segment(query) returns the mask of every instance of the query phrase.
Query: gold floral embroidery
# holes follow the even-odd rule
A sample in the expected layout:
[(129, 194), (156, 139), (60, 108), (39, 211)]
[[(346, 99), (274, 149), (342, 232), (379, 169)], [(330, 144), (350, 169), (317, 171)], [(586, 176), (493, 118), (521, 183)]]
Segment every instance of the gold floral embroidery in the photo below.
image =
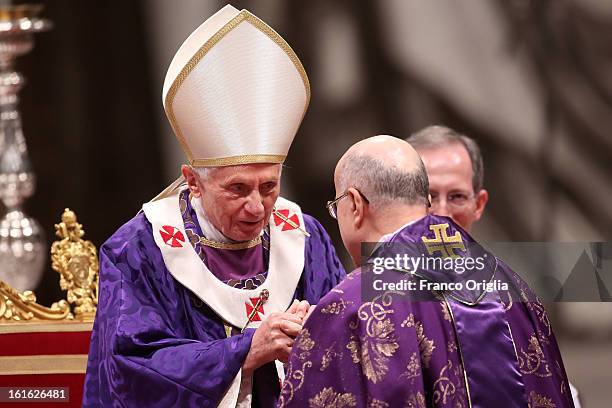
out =
[[(315, 347), (315, 342), (310, 337), (310, 332), (305, 328), (301, 333), (299, 338), (295, 346), (298, 351), (298, 358), (303, 362), (300, 369), (292, 370), (290, 369), (284, 382), (279, 399), (278, 404), (279, 407), (283, 407), (293, 399), (295, 391), (299, 390), (303, 385), (305, 377), (305, 369), (312, 367), (312, 361), (305, 361), (310, 357), (311, 351)], [(298, 382), (294, 385), (294, 380)]]
[(321, 359), (320, 371), (322, 372), (326, 370), (333, 359), (335, 357), (342, 357), (343, 353), (342, 352), (338, 353), (334, 350), (335, 346), (335, 341), (330, 347), (325, 350), (324, 354)]
[[(312, 362), (306, 361), (299, 370), (295, 370), (291, 371), (290, 369), (284, 382), (279, 399), (278, 403), (278, 407), (281, 408), (285, 406), (285, 404), (289, 402), (293, 399), (295, 392), (299, 390), (303, 385), (305, 377), (304, 371), (312, 366)], [(297, 380), (297, 385), (294, 384), (293, 380)]]
[[(394, 310), (387, 307), (391, 306), (393, 299), (393, 293), (395, 293), (404, 296), (405, 292), (385, 292), (384, 294), (377, 297), (370, 302), (366, 302), (359, 307), (357, 314), (358, 319), (362, 321), (366, 321), (366, 330), (368, 334), (371, 332), (371, 325), (376, 321), (381, 321), (385, 319), (388, 314), (393, 314)], [(349, 322), (349, 328), (354, 330), (358, 328), (359, 325), (357, 321)]]
[(321, 313), (326, 314), (330, 314), (339, 315), (343, 314), (347, 307), (351, 305), (355, 302), (349, 301), (345, 302), (342, 298), (340, 300), (336, 302), (336, 301), (333, 302), (321, 309)]
[[(417, 340), (419, 344), (419, 350), (421, 354), (421, 359), (424, 366), (428, 368), (431, 357), (436, 347), (434, 341), (429, 339), (425, 336), (423, 326), (421, 322), (416, 321), (412, 313), (401, 323), (401, 327), (416, 327), (417, 336)], [(443, 312), (445, 309), (448, 314), (448, 310), (443, 304)], [(450, 314), (449, 317), (450, 320)]]
[(433, 340), (428, 339), (425, 335), (422, 323), (417, 322), (416, 326), (417, 334), (417, 339), (419, 344), (419, 348), (421, 356), (421, 360), (424, 366), (428, 368), (431, 357), (436, 347)]
[(358, 339), (355, 335), (351, 335), (350, 340), (346, 347), (350, 351), (353, 362), (361, 364), (363, 372), (368, 380), (376, 383), (382, 379), (388, 371), (388, 360), (396, 352), (399, 347), (394, 333), (395, 329), (387, 315), (394, 313), (393, 309), (389, 308), (393, 300), (392, 293), (403, 294), (402, 292), (385, 292), (384, 294), (375, 298), (370, 302), (364, 303), (358, 310), (357, 315), (358, 319), (349, 323), (349, 328), (356, 331), (359, 327), (359, 321), (365, 321), (365, 335)]
[(309, 400), (309, 408), (337, 408), (352, 407), (356, 406), (356, 399), (354, 395), (350, 393), (339, 393), (330, 387), (325, 387), (314, 397)]
[(456, 344), (454, 340), (449, 340), (447, 344), (447, 349), (448, 353), (452, 353), (457, 351), (458, 349)]
[(546, 330), (546, 336), (550, 336), (552, 334), (552, 330), (550, 322), (548, 316), (544, 307), (537, 299), (536, 302), (531, 301), (525, 302), (528, 308), (535, 313), (539, 320), (544, 326)]
[(528, 408), (555, 408), (556, 404), (551, 399), (536, 393), (535, 391), (531, 391), (528, 398)]
[(373, 398), (375, 399), (369, 399), (367, 406), (367, 408), (388, 408), (389, 406), (389, 404), (381, 400), (377, 399)]
[(434, 390), (433, 395), (433, 401), (437, 406), (440, 402), (445, 405), (447, 404), (447, 399), (456, 393), (456, 387), (452, 380), (449, 378), (449, 374), (453, 368), (452, 361), (448, 360), (446, 365), (441, 368), (438, 379), (434, 382), (433, 387)]
[(412, 379), (418, 377), (420, 374), (421, 366), (416, 352), (414, 352), (411, 356), (405, 372), (400, 375), (400, 379), (402, 377), (407, 377), (405, 378)]
[(552, 374), (541, 347), (535, 334), (530, 337), (527, 353), (522, 347), (518, 357), (520, 371), (524, 374), (532, 374), (543, 378), (552, 376)]
[(569, 386), (569, 382), (563, 370), (559, 361), (555, 359), (555, 369), (557, 374), (560, 379), (561, 377), (560, 387), (560, 391), (562, 395), (566, 395), (568, 392), (571, 398), (571, 392), (568, 391)]
[(452, 322), (451, 316), (450, 316), (448, 308), (445, 302), (443, 300), (440, 304), (440, 305), (442, 309), (442, 313), (444, 320), (449, 321), (447, 322)]
[(310, 355), (310, 351), (312, 350), (316, 343), (310, 338), (310, 334), (308, 329), (303, 329), (301, 333), (296, 346), (299, 351), (298, 357), (303, 361), (307, 359)]
[(408, 327), (406, 328), (414, 327), (415, 323), (414, 315), (412, 314), (413, 313), (409, 314), (407, 318), (401, 323), (401, 327)]
[(424, 408), (426, 407), (424, 395), (420, 392), (418, 392), (415, 394), (410, 395), (404, 406), (404, 408)]
[(372, 333), (367, 336), (362, 337), (359, 341), (355, 336), (351, 336), (351, 339), (347, 346), (351, 353), (351, 356), (354, 363), (361, 363), (363, 371), (367, 379), (375, 383), (381, 380), (385, 376), (388, 371), (388, 363), (389, 359), (399, 347), (394, 335), (394, 326), (388, 318), (383, 321), (379, 321), (372, 324)]
[[(513, 299), (511, 295), (511, 291), (509, 290), (507, 291), (500, 291), (499, 295), (500, 297), (500, 303), (502, 306), (504, 311), (508, 311), (512, 308), (513, 304)], [(507, 302), (506, 302), (502, 299), (504, 296), (507, 297)]]

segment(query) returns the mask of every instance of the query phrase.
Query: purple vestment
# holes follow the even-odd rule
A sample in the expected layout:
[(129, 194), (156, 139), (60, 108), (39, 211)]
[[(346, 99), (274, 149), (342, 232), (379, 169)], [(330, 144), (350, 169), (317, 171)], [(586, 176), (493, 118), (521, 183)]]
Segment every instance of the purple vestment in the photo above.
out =
[[(191, 406), (214, 407), (222, 397), (241, 367), (249, 350), (254, 330), (249, 329), (244, 332), (227, 338), (223, 322), (207, 305), (174, 279), (165, 266), (159, 249), (154, 242), (151, 225), (141, 212), (116, 232), (100, 249), (100, 288), (98, 309), (92, 334), (84, 393), (83, 405), (89, 407), (111, 406), (142, 407), (186, 407)], [(344, 271), (327, 234), (320, 224), (311, 217), (304, 215), (305, 228), (310, 234), (305, 243), (305, 265), (294, 298), (305, 299), (314, 304), (344, 277)], [(268, 395), (279, 389), (276, 377), (268, 364), (255, 371), (253, 406), (272, 406), (278, 395)], [(266, 388), (273, 391), (257, 393)]]
[[(426, 216), (402, 229), (377, 248), (364, 266), (351, 274), (319, 302), (297, 339), (290, 355), (288, 370), (278, 407), (412, 407), (479, 407), (574, 407), (561, 356), (545, 310), (527, 286), (513, 271), (476, 243), (468, 234), (446, 217)], [(492, 280), (509, 285), (510, 290), (451, 290), (447, 292), (389, 290), (372, 297), (362, 296), (362, 286), (372, 282), (374, 257), (393, 257), (397, 252), (397, 246), (391, 251), (387, 247), (402, 244), (410, 256), (417, 257), (430, 250), (443, 251), (455, 245), (454, 253), (460, 257), (482, 256), (484, 268), (460, 278), (488, 282)], [(394, 275), (418, 281), (455, 281), (460, 274), (450, 273), (446, 277), (425, 268), (412, 275), (395, 270), (388, 271)], [(422, 237), (429, 241), (427, 248)]]

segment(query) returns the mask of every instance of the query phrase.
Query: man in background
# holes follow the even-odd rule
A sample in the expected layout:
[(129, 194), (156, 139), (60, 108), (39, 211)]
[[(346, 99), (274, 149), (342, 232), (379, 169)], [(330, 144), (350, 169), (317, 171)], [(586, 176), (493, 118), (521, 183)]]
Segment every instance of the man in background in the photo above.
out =
[(410, 136), (407, 140), (419, 154), (426, 168), (428, 176), (431, 196), (431, 212), (437, 215), (449, 216), (468, 232), (472, 229), (472, 224), (480, 219), (486, 206), (489, 196), (487, 190), (483, 188), (484, 176), (484, 169), (482, 156), (478, 145), (473, 139), (461, 134), (450, 128), (442, 126), (429, 126)]
[[(431, 199), (431, 213), (436, 215), (449, 216), (469, 233), (473, 224), (481, 218), (489, 198), (488, 192), (484, 187), (484, 168), (483, 159), (480, 148), (475, 140), (446, 126), (434, 125), (423, 128), (406, 139), (419, 154), (426, 168), (429, 182)], [(575, 407), (580, 408), (580, 403), (577, 389), (569, 382)]]

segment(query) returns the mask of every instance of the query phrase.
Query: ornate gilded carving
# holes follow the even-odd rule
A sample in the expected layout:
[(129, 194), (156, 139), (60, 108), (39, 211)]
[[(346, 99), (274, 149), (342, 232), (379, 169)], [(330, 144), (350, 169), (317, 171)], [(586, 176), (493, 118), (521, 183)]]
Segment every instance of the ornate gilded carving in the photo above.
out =
[(82, 320), (92, 320), (95, 314), (98, 300), (98, 274), (99, 266), (95, 246), (89, 241), (82, 239), (84, 232), (81, 225), (77, 221), (76, 214), (69, 209), (65, 209), (60, 223), (55, 225), (56, 235), (61, 239), (53, 243), (51, 251), (52, 268), (60, 274), (60, 287), (67, 292), (67, 301), (74, 306), (74, 313), (76, 318)]
[[(6, 282), (0, 281), (0, 323), (50, 321), (63, 321), (76, 319), (87, 322), (92, 321), (96, 311), (98, 292), (98, 262), (95, 246), (91, 242), (81, 239), (84, 234), (81, 225), (77, 223), (76, 215), (67, 208), (62, 214), (62, 223), (55, 225), (56, 233), (61, 239), (52, 245), (51, 253), (52, 267), (60, 273), (60, 285), (62, 289), (68, 291), (67, 300), (61, 300), (48, 307), (38, 304), (35, 294), (31, 291), (20, 292), (10, 286)], [(74, 304), (74, 314), (72, 313), (70, 304)]]
[(9, 286), (6, 282), (0, 280), (0, 322), (6, 321), (13, 322), (37, 320), (63, 320), (72, 317), (68, 303), (64, 300), (55, 303), (49, 308), (36, 303), (36, 297), (34, 293), (30, 291), (26, 291), (22, 293)]

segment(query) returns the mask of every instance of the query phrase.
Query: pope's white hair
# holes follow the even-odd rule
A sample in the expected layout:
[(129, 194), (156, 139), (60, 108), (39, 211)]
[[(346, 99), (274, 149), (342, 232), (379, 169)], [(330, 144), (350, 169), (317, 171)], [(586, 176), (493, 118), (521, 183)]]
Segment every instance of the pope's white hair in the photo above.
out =
[(201, 181), (203, 182), (207, 180), (210, 175), (220, 167), (192, 167), (192, 168), (195, 172), (200, 180)]

